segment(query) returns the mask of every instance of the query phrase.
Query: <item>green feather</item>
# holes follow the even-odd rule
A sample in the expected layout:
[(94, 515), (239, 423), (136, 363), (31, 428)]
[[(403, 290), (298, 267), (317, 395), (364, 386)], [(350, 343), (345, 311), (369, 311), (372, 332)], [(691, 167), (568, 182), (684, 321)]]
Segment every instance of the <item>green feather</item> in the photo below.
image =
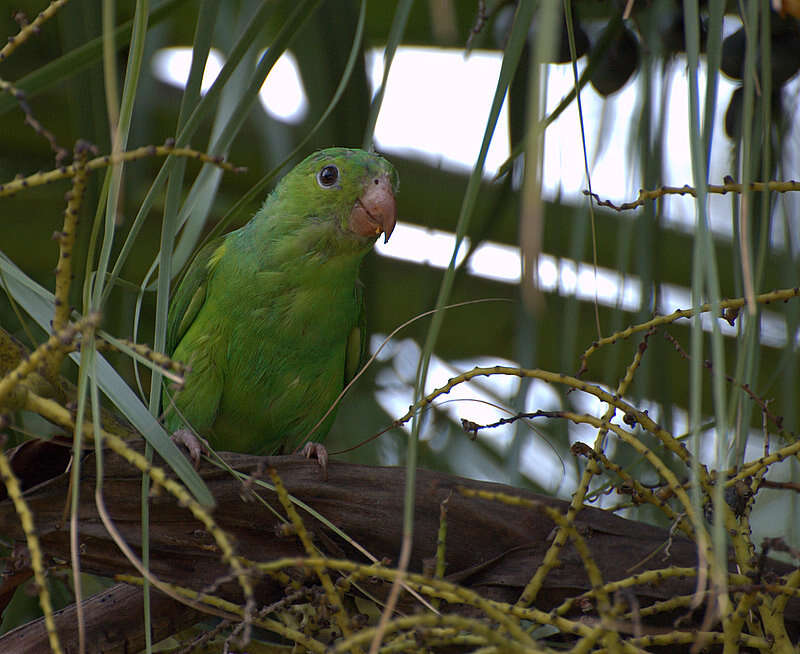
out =
[[(312, 154), (284, 177), (249, 223), (200, 249), (171, 301), (166, 343), (171, 356), (192, 366), (182, 389), (171, 395), (165, 390), (166, 426), (173, 431), (188, 425), (209, 440), (212, 448), (255, 453), (291, 450), (303, 441), (361, 365), (365, 350), (364, 302), (358, 272), (361, 261), (373, 244), (378, 234), (361, 235), (350, 228), (351, 212), (373, 183), (388, 178), (393, 194), (398, 188), (397, 174), (389, 162), (377, 155), (358, 150), (334, 148)], [(319, 177), (323, 168), (333, 165), (339, 170), (335, 185), (325, 187)], [(313, 436), (317, 441), (327, 433), (335, 416), (333, 411)]]

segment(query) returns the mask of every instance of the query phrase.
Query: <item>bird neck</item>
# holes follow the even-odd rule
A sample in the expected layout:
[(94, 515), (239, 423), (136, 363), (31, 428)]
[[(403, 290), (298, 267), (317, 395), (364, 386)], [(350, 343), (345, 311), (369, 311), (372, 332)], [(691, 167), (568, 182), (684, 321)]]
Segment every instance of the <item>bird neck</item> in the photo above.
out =
[(371, 242), (363, 243), (339, 229), (335, 220), (310, 218), (306, 216), (269, 216), (262, 210), (262, 215), (257, 216), (241, 229), (234, 233), (242, 248), (252, 256), (256, 269), (261, 271), (292, 272), (297, 275), (307, 270), (309, 274), (356, 277), (363, 258), (372, 246)]

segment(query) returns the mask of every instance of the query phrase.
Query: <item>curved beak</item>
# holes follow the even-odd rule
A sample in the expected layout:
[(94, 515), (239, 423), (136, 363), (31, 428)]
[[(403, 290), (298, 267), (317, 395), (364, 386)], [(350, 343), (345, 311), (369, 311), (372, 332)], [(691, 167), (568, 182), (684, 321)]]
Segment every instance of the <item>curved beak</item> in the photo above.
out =
[(397, 210), (391, 182), (388, 175), (383, 176), (372, 179), (364, 193), (356, 201), (351, 212), (348, 224), (350, 231), (362, 237), (376, 237), (383, 233), (387, 243), (396, 224), (397, 218)]

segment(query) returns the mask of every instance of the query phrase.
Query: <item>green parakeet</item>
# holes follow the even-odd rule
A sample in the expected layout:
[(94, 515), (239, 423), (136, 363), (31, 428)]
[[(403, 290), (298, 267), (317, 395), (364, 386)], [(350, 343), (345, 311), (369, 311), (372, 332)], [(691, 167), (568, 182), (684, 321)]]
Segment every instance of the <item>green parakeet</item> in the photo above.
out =
[[(167, 428), (188, 437), (187, 426), (208, 439), (212, 448), (258, 454), (292, 450), (304, 440), (359, 368), (365, 349), (364, 304), (358, 274), (361, 261), (382, 232), (388, 241), (396, 222), (397, 173), (387, 160), (376, 154), (354, 149), (330, 148), (310, 155), (283, 178), (248, 224), (206, 245), (196, 255), (172, 299), (168, 316), (167, 349), (172, 357), (191, 366), (182, 389), (174, 394), (165, 389), (164, 402)], [(334, 417), (333, 411), (313, 436), (321, 439), (329, 430)]]

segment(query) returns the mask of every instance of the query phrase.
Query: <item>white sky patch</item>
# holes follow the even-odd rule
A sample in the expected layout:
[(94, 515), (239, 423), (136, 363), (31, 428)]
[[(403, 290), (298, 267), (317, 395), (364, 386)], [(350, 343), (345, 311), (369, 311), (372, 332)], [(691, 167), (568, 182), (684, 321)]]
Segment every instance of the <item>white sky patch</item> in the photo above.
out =
[[(431, 229), (405, 222), (398, 222), (388, 243), (379, 240), (376, 244), (375, 248), (381, 255), (436, 267), (443, 268), (448, 266), (452, 257), (456, 241), (455, 234), (441, 230)], [(457, 265), (461, 264), (469, 246), (469, 240), (465, 238), (460, 245)]]
[[(518, 377), (499, 375), (488, 377), (482, 377), (457, 385), (449, 393), (435, 401), (434, 405), (459, 426), (461, 418), (466, 417), (480, 424), (489, 424), (513, 414), (503, 409), (518, 392), (520, 381)], [(376, 394), (377, 400), (386, 413), (395, 418), (404, 414), (413, 401), (413, 392), (420, 352), (419, 345), (411, 339), (394, 340), (391, 352), (392, 368), (381, 370), (376, 379), (379, 389)], [(426, 382), (425, 393), (430, 393), (464, 370), (477, 366), (505, 365), (516, 368), (517, 362), (488, 358), (479, 358), (468, 361), (447, 362), (433, 354)], [(501, 451), (510, 444), (515, 429), (513, 425), (505, 425), (481, 432), (480, 438)], [(373, 334), (370, 344), (370, 351), (374, 353), (384, 339), (383, 335)], [(410, 432), (411, 423), (407, 422), (402, 427)], [(425, 432), (424, 437), (431, 438), (436, 434)]]
[[(390, 71), (382, 105), (375, 130), (375, 141), (379, 150), (422, 156), (433, 164), (439, 163), (442, 167), (462, 171), (471, 170), (477, 160), (500, 69), (501, 53), (493, 51), (474, 51), (465, 59), (463, 50), (404, 46), (397, 49)], [(484, 174), (492, 177), (509, 154), (508, 113), (504, 103), (487, 156)], [(384, 68), (383, 49), (372, 49), (367, 54), (367, 72), (374, 93), (381, 82)]]
[[(285, 51), (276, 62), (266, 79), (259, 93), (259, 99), (263, 107), (273, 118), (289, 123), (300, 123), (308, 112), (308, 101), (295, 57), (291, 52)], [(154, 54), (152, 68), (157, 79), (179, 88), (184, 88), (187, 82), (192, 58), (192, 49), (187, 47), (164, 48)], [(225, 61), (224, 56), (218, 50), (212, 49), (209, 53), (201, 85), (201, 92), (206, 93), (217, 77)]]
[[(597, 289), (599, 303), (609, 306), (620, 306), (629, 311), (636, 311), (639, 307), (639, 282), (631, 276), (623, 277), (611, 269), (598, 268), (596, 285), (593, 267), (589, 264), (577, 264), (570, 260), (544, 254), (539, 257), (538, 278), (540, 287), (547, 292), (555, 292), (567, 296), (577, 294), (580, 299), (593, 300)], [(455, 242), (455, 235), (441, 230), (429, 229), (399, 221), (388, 244), (378, 242), (375, 247), (380, 255), (444, 269), (449, 265)], [(520, 249), (516, 247), (489, 241), (481, 244), (472, 255), (467, 263), (467, 269), (470, 274), (512, 284), (519, 283), (521, 276)], [(462, 265), (469, 245), (469, 240), (465, 238), (460, 247), (457, 265)]]
[(519, 468), (521, 473), (535, 482), (549, 494), (567, 499), (574, 491), (577, 486), (578, 477), (575, 467), (560, 459), (553, 448), (548, 447), (541, 439), (531, 438), (526, 441), (523, 447)]
[[(158, 51), (153, 55), (152, 69), (157, 79), (179, 88), (184, 88), (187, 84), (192, 58), (192, 49), (188, 47), (170, 47)], [(201, 85), (201, 92), (205, 93), (210, 88), (223, 66), (224, 60), (222, 53), (215, 49), (211, 49), (206, 64)]]
[(302, 122), (308, 112), (308, 101), (296, 59), (291, 52), (285, 51), (275, 63), (264, 83), (259, 93), (259, 99), (262, 105), (271, 116), (282, 121), (295, 124)]
[[(593, 302), (596, 296), (599, 305), (623, 309), (630, 312), (639, 312), (642, 299), (640, 279), (632, 275), (622, 275), (611, 269), (599, 267), (595, 270), (592, 264), (541, 254), (538, 263), (538, 283), (541, 290), (567, 297), (576, 295), (581, 301)], [(379, 241), (375, 247), (380, 255), (442, 269), (448, 267), (455, 244), (455, 234), (402, 222), (398, 222), (388, 245)], [(466, 263), (469, 274), (505, 283), (518, 284), (521, 277), (520, 251), (517, 247), (488, 241), (481, 244)], [(783, 347), (787, 346), (788, 334), (785, 319), (777, 313), (764, 310), (761, 314), (762, 343), (772, 347)], [(658, 313), (665, 314), (692, 307), (690, 289), (670, 284), (662, 284)], [(736, 336), (737, 328), (721, 320), (717, 320), (721, 331), (725, 336)], [(460, 247), (457, 265), (463, 265), (470, 241), (465, 238)], [(712, 316), (707, 313), (702, 316), (703, 330), (712, 330)], [(800, 343), (800, 333), (794, 337)]]
[(507, 283), (516, 284), (521, 280), (521, 262), (519, 248), (494, 242), (484, 242), (473, 252), (467, 264), (467, 269), (471, 274), (481, 277)]
[[(635, 77), (617, 93), (604, 100), (589, 84), (581, 90), (581, 96), (587, 157), (594, 191), (606, 199), (618, 202), (628, 200), (634, 185), (629, 175), (619, 173), (632, 170), (627, 144), (628, 135), (637, 107), (637, 86)], [(558, 196), (585, 203), (582, 191), (587, 188), (582, 139), (577, 104), (573, 101), (546, 130), (545, 136), (543, 193), (548, 200)], [(571, 65), (551, 65), (548, 72), (547, 89), (547, 113), (551, 113), (574, 88), (574, 77)], [(581, 59), (578, 63), (579, 76), (585, 66), (585, 62)]]

